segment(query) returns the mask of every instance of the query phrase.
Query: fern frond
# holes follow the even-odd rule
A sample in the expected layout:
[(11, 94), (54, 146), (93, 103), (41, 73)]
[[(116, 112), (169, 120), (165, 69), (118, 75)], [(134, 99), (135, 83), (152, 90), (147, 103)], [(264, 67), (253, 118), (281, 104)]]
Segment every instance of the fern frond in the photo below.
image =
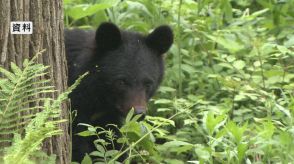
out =
[[(31, 163), (34, 161), (30, 160), (30, 155), (32, 155), (35, 151), (40, 150), (43, 140), (54, 135), (61, 134), (62, 130), (58, 129), (56, 125), (61, 122), (63, 122), (66, 120), (52, 121), (48, 121), (48, 120), (60, 115), (61, 110), (60, 109), (56, 110), (56, 108), (52, 108), (52, 104), (49, 104), (51, 100), (47, 99), (45, 103), (44, 110), (36, 114), (36, 117), (30, 121), (30, 122), (25, 129), (26, 133), (24, 138), (23, 139), (18, 135), (20, 134), (14, 134), (14, 138), (13, 145), (7, 149), (5, 150), (4, 163), (8, 163), (6, 164), (13, 163), (17, 164), (20, 163)], [(59, 105), (62, 103), (58, 101)]]
[[(12, 140), (11, 136), (15, 133), (20, 132), (24, 125), (26, 125), (30, 119), (34, 117), (34, 113), (43, 109), (40, 105), (44, 104), (44, 99), (42, 99), (40, 95), (47, 95), (55, 92), (54, 87), (49, 85), (51, 81), (50, 79), (44, 79), (44, 75), (48, 74), (48, 67), (41, 64), (36, 64), (35, 61), (38, 55), (39, 55), (43, 52), (39, 52), (32, 60), (24, 60), (22, 69), (12, 62), (10, 66), (11, 72), (1, 67), (0, 68), (0, 74), (2, 78), (0, 78), (0, 135), (1, 141), (9, 141), (6, 145), (10, 143)], [(0, 152), (4, 151), (2, 147), (0, 147)]]
[[(57, 125), (67, 120), (60, 119), (61, 108), (61, 103), (67, 99), (69, 94), (80, 82), (83, 77), (88, 74), (85, 74), (76, 80), (75, 84), (70, 87), (63, 93), (58, 96), (56, 100), (51, 99), (50, 95), (55, 92), (54, 87), (50, 85), (51, 79), (44, 79), (44, 76), (48, 74), (47, 69), (49, 68), (41, 64), (35, 64), (36, 55), (32, 60), (24, 60), (22, 69), (13, 63), (11, 65), (11, 71), (8, 71), (1, 67), (0, 68), (0, 88), (0, 158), (4, 153), (4, 157), (0, 159), (0, 164), (2, 161), (6, 164), (15, 163), (34, 163), (34, 159), (37, 155), (36, 151), (40, 149), (43, 140), (54, 135), (60, 134), (62, 132)], [(9, 143), (13, 144), (10, 147), (6, 147)], [(25, 133), (23, 138), (21, 132), (25, 132)], [(52, 157), (50, 157), (51, 161), (54, 161)]]
[(40, 150), (41, 146), (43, 140), (54, 135), (62, 134), (62, 131), (56, 125), (67, 120), (59, 119), (51, 119), (59, 117), (61, 112), (60, 107), (61, 103), (68, 98), (69, 93), (71, 93), (74, 88), (78, 85), (83, 77), (88, 74), (85, 74), (76, 80), (75, 84), (68, 88), (64, 93), (60, 94), (56, 100), (53, 100), (49, 98), (44, 101), (44, 110), (36, 114), (36, 117), (32, 119), (25, 129), (25, 137), (22, 139), (19, 134), (15, 134), (13, 144), (12, 146), (5, 150), (4, 159), (4, 164), (8, 164), (13, 163), (17, 164), (30, 163), (34, 163), (31, 157), (37, 150)]

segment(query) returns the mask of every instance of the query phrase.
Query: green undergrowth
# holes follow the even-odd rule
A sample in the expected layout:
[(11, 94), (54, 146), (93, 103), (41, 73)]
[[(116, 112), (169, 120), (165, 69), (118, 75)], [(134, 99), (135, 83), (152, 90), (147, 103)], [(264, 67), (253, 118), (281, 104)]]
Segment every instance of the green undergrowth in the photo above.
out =
[[(127, 146), (127, 161), (135, 160), (139, 163), (167, 163), (171, 164), (196, 163), (292, 163), (294, 159), (294, 128), (293, 124), (294, 108), (294, 27), (294, 0), (259, 0), (255, 1), (249, 0), (147, 0), (110, 0), (64, 0), (65, 10), (65, 27), (96, 28), (100, 22), (110, 21), (125, 29), (147, 33), (152, 29), (161, 24), (167, 24), (172, 27), (175, 35), (175, 41), (171, 49), (166, 55), (166, 71), (164, 81), (156, 95), (149, 104), (149, 117), (143, 122), (128, 121), (121, 130), (124, 134), (133, 131), (134, 135), (123, 137), (124, 142)], [(96, 160), (110, 163), (116, 160), (117, 155), (126, 151), (107, 150), (103, 147), (104, 141), (97, 147), (97, 151), (86, 156), (84, 163), (90, 163)]]

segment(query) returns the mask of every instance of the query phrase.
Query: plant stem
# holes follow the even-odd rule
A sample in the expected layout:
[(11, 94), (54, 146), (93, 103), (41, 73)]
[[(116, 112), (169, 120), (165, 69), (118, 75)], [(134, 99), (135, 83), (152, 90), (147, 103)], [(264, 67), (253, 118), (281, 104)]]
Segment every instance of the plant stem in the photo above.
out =
[(178, 63), (179, 69), (178, 67), (179, 81), (179, 97), (181, 97), (182, 93), (182, 68), (181, 61), (182, 63), (181, 50), (181, 38), (180, 40), (181, 34), (180, 36), (181, 31), (180, 26), (181, 28), (180, 18), (181, 20), (181, 12), (182, 0), (180, 0), (179, 3), (178, 13), (177, 24), (177, 29), (178, 37), (177, 41), (178, 53), (178, 59), (179, 59)]
[[(164, 122), (160, 123), (160, 124), (156, 126), (147, 133), (145, 134), (138, 140), (134, 143), (133, 143), (126, 149), (119, 154), (109, 161), (110, 164), (115, 162), (115, 160), (116, 160), (121, 156), (127, 152), (136, 145), (141, 142), (144, 138), (148, 136), (155, 130), (164, 124)], [(177, 113), (168, 118), (168, 119), (172, 119), (178, 115), (184, 112), (184, 111)]]
[(259, 63), (260, 61), (261, 72), (263, 87), (264, 90), (265, 88), (265, 79), (264, 75), (263, 64), (261, 56), (259, 50), (259, 45), (258, 47), (256, 46), (255, 45), (256, 51), (256, 53), (258, 57)]

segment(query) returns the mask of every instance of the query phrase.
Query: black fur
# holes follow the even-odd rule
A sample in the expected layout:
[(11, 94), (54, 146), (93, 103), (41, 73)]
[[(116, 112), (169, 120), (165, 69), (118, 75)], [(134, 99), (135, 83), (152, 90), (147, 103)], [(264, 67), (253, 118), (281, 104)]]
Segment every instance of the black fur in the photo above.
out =
[[(149, 35), (145, 36), (139, 33), (120, 30), (118, 27), (111, 23), (104, 23), (99, 26), (96, 32), (92, 31), (77, 30), (65, 30), (65, 42), (69, 73), (69, 84), (72, 84), (79, 76), (88, 71), (90, 74), (82, 80), (81, 84), (70, 94), (72, 109), (79, 112), (73, 123), (73, 134), (84, 130), (86, 128), (77, 127), (77, 123), (87, 123), (96, 126), (104, 126), (110, 123), (121, 125), (121, 120), (133, 106), (137, 113), (144, 113), (147, 109), (146, 104), (155, 92), (162, 80), (164, 70), (163, 55), (170, 47), (173, 41), (173, 35), (171, 29), (167, 26), (161, 26), (157, 28)], [(73, 161), (81, 161), (85, 153), (88, 153), (94, 150), (93, 143), (93, 138), (84, 138), (73, 135)]]

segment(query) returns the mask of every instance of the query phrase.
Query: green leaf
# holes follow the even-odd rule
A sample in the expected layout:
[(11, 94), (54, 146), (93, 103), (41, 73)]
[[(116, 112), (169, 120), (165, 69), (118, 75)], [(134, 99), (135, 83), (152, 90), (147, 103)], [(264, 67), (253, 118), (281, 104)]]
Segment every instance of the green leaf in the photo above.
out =
[(265, 71), (264, 74), (265, 77), (270, 78), (276, 76), (280, 76), (281, 78), (284, 74), (284, 71), (283, 70), (275, 69), (270, 69), (272, 70)]
[(105, 153), (105, 157), (112, 157), (116, 156), (119, 152), (120, 151), (114, 150), (110, 150)]
[(244, 47), (241, 43), (236, 42), (238, 41), (236, 40), (227, 39), (221, 36), (216, 36), (218, 37), (205, 33), (206, 36), (210, 39), (216, 42), (221, 45), (225, 48), (229, 50), (230, 52), (235, 53), (245, 48)]
[(92, 161), (89, 155), (87, 154), (86, 154), (83, 159), (81, 163), (82, 164), (92, 164)]
[(171, 141), (164, 143), (164, 146), (170, 147), (174, 147), (185, 146), (186, 145), (193, 146), (193, 144), (187, 142), (175, 140), (173, 141)]
[(191, 152), (192, 148), (193, 150), (194, 145), (190, 143), (182, 141), (174, 140), (175, 141), (170, 141), (165, 143), (160, 147), (163, 148), (170, 151), (170, 152), (174, 152), (178, 154), (180, 154), (186, 152)]
[(175, 89), (170, 87), (164, 86), (160, 86), (159, 91), (164, 93), (169, 92), (174, 92), (177, 90)]
[(201, 147), (197, 147), (196, 149), (195, 147), (195, 152), (199, 158), (206, 160), (209, 160), (210, 158), (210, 154), (205, 148)]
[(98, 151), (94, 151), (90, 153), (90, 156), (100, 157), (104, 157), (104, 153)]
[(293, 52), (287, 48), (288, 47), (282, 46), (277, 45), (277, 49), (284, 55), (288, 54), (287, 53), (291, 54)]
[(187, 64), (182, 64), (182, 69), (188, 73), (194, 73), (198, 71), (192, 66)]
[(248, 144), (244, 143), (240, 143), (237, 145), (238, 159), (240, 162), (244, 160), (242, 159), (244, 159), (246, 154), (246, 150), (248, 149)]
[[(256, 17), (262, 15), (270, 10), (267, 8), (260, 10), (253, 13), (252, 16)], [(259, 2), (261, 2), (260, 0)]]
[(238, 60), (236, 61), (235, 62), (234, 60), (233, 65), (236, 69), (241, 70), (245, 67), (246, 63), (242, 60)]
[(274, 133), (276, 128), (273, 123), (274, 122), (270, 122), (269, 121), (261, 123), (263, 124), (263, 129), (260, 133), (260, 135), (266, 139), (271, 139)]
[(84, 132), (80, 132), (76, 134), (76, 135), (84, 137), (90, 136), (94, 136), (97, 134), (90, 131), (82, 131)]
[(128, 113), (125, 120), (126, 123), (130, 122), (131, 119), (134, 115), (134, 108), (132, 108)]
[(278, 104), (275, 104), (275, 105), (277, 108), (279, 110), (285, 114), (285, 115), (291, 119), (292, 118), (293, 120), (293, 117), (291, 117), (291, 114), (289, 110)]
[(166, 99), (159, 99), (155, 101), (155, 104), (172, 104), (172, 100)]
[(0, 73), (4, 74), (6, 77), (7, 78), (14, 83), (16, 82), (18, 78), (16, 77), (17, 76), (7, 70), (1, 67), (0, 68)]
[(95, 144), (96, 149), (98, 152), (103, 154), (104, 157), (105, 150), (103, 146), (99, 144)]
[(160, 112), (165, 112), (172, 111), (172, 109), (168, 108), (158, 108), (157, 111)]
[(226, 127), (228, 130), (233, 136), (236, 141), (237, 144), (241, 143), (242, 139), (242, 138), (244, 135), (244, 133), (247, 129), (247, 123), (240, 127), (241, 126), (237, 126), (235, 122), (231, 121), (229, 121), (227, 125), (226, 126)]
[(161, 117), (150, 116), (146, 116), (146, 117), (145, 119), (151, 122), (156, 125), (160, 125), (158, 124), (165, 125), (171, 125), (175, 127), (175, 122), (172, 120)]
[(23, 74), (22, 73), (22, 71), (15, 63), (11, 62), (11, 70), (12, 70), (14, 74), (19, 75)]
[(226, 120), (226, 116), (225, 115), (221, 115), (215, 116), (212, 112), (208, 112), (208, 113), (204, 119), (205, 125), (207, 129), (210, 136), (212, 136), (213, 133), (215, 129), (224, 124), (225, 120)]
[(226, 58), (228, 62), (232, 62), (236, 60), (236, 57), (232, 55), (227, 56)]
[(124, 126), (120, 128), (120, 131), (123, 133), (128, 133), (132, 132), (139, 136), (141, 135), (141, 128), (139, 123), (138, 122), (130, 121), (131, 122), (127, 122)]
[(76, 5), (73, 7), (69, 8), (67, 12), (68, 16), (72, 17), (75, 21), (76, 20), (83, 18), (87, 16), (90, 16), (94, 14), (99, 11), (104, 10), (111, 7), (111, 5), (109, 4), (102, 3), (100, 4), (90, 5), (86, 4)]

